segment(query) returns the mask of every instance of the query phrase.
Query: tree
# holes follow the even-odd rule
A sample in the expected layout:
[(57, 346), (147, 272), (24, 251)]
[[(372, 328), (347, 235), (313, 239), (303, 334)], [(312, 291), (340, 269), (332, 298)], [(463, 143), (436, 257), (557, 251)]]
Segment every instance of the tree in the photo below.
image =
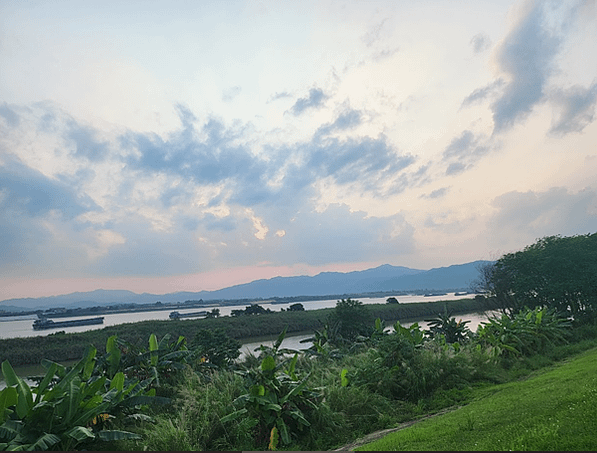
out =
[(399, 302), (397, 298), (395, 297), (390, 297), (386, 299), (386, 302), (389, 304), (398, 304)]
[(371, 332), (371, 327), (372, 321), (371, 317), (361, 301), (355, 300), (349, 298), (337, 301), (333, 317), (335, 321), (339, 322), (339, 335), (346, 340), (353, 341), (359, 336), (368, 336)]
[(195, 336), (193, 344), (197, 349), (198, 354), (207, 362), (219, 367), (226, 367), (232, 364), (235, 359), (239, 357), (241, 344), (238, 340), (229, 337), (222, 328), (218, 328), (213, 330), (205, 329), (199, 330)]
[(577, 320), (594, 318), (597, 314), (597, 233), (569, 237), (553, 236), (545, 237), (521, 251), (502, 256), (487, 272), (488, 291), (496, 300), (512, 310), (524, 307), (546, 307), (554, 309)]
[(299, 303), (296, 303), (289, 306), (288, 311), (303, 311), (305, 310), (303, 304)]
[(220, 316), (220, 312), (219, 308), (215, 308), (213, 309), (207, 313), (206, 317), (209, 318), (216, 318)]

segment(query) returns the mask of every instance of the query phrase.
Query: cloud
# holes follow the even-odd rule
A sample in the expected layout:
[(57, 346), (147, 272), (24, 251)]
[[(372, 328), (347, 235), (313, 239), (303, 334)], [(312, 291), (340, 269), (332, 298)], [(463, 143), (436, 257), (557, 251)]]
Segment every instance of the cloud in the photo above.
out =
[(321, 107), (325, 101), (329, 97), (319, 87), (310, 89), (308, 97), (299, 98), (291, 108), (290, 110), (293, 115), (297, 116), (301, 115), (304, 111), (308, 109)]
[(597, 82), (586, 88), (577, 85), (566, 89), (556, 89), (550, 96), (550, 100), (555, 104), (559, 114), (552, 122), (550, 133), (557, 136), (562, 136), (572, 132), (581, 132), (589, 124), (594, 121), (595, 115), (595, 107), (597, 103)]
[(483, 33), (478, 33), (471, 39), (470, 43), (475, 53), (480, 53), (490, 48), (491, 46), (491, 42), (490, 37)]
[(545, 191), (530, 191), (526, 192), (512, 191), (499, 196), (492, 201), (492, 205), (497, 211), (488, 221), (488, 237), (494, 245), (504, 248), (519, 247), (523, 244), (528, 244), (544, 236), (560, 234), (566, 236), (590, 233), (597, 231), (597, 192), (590, 187), (573, 194), (563, 187), (555, 187)]
[(268, 103), (277, 100), (292, 97), (292, 94), (288, 92), (277, 92), (270, 96), (270, 97), (267, 102)]
[(376, 24), (373, 26), (361, 37), (361, 41), (368, 47), (370, 47), (378, 41), (379, 42), (382, 29), (385, 23), (388, 19), (387, 18)]
[(449, 190), (449, 187), (444, 187), (437, 189), (428, 194), (424, 194), (420, 196), (420, 198), (427, 199), (434, 199), (441, 198), (445, 196)]
[(7, 125), (11, 127), (15, 127), (19, 125), (20, 119), (19, 115), (7, 105), (5, 101), (0, 107), (0, 117), (2, 117), (7, 124)]
[(494, 131), (499, 132), (510, 128), (516, 121), (526, 118), (535, 105), (543, 101), (545, 85), (553, 70), (553, 61), (560, 47), (561, 39), (553, 33), (549, 31), (546, 25), (545, 10), (546, 6), (545, 2), (532, 2), (525, 4), (526, 10), (522, 12), (517, 23), (496, 49), (495, 59), (500, 71), (506, 75), (507, 81), (499, 98), (491, 105), (494, 123)]
[(240, 86), (235, 86), (225, 91), (222, 95), (222, 100), (225, 102), (229, 102), (233, 100), (234, 98), (240, 94), (242, 90)]
[(336, 120), (332, 123), (325, 124), (319, 127), (314, 136), (320, 137), (331, 133), (337, 131), (341, 131), (354, 128), (362, 123), (362, 113), (361, 111), (348, 108), (336, 118)]
[(471, 167), (473, 163), (477, 161), (482, 156), (486, 154), (490, 149), (488, 145), (484, 143), (485, 139), (484, 135), (476, 136), (469, 130), (464, 130), (459, 137), (454, 138), (444, 150), (442, 160), (450, 163), (446, 171), (447, 175), (457, 174)]
[(305, 210), (284, 228), (285, 234), (273, 243), (275, 250), (270, 250), (270, 255), (277, 264), (288, 262), (290, 256), (290, 262), (297, 262), (318, 265), (330, 263), (379, 260), (394, 260), (398, 256), (412, 252), (414, 248), (413, 232), (414, 228), (407, 222), (401, 213), (385, 218), (370, 216), (360, 211), (351, 212), (350, 208), (343, 204), (332, 204), (321, 213), (314, 210)]
[(85, 158), (92, 162), (99, 162), (105, 159), (109, 151), (108, 142), (96, 140), (97, 133), (94, 129), (79, 124), (73, 120), (68, 121), (68, 128), (65, 137), (69, 142), (73, 144), (75, 149), (71, 154), (75, 157), (80, 158)]
[(499, 95), (500, 88), (504, 87), (504, 80), (500, 78), (492, 82), (486, 86), (475, 90), (462, 101), (461, 108), (462, 108), (479, 103), (488, 98), (491, 98)]
[(76, 194), (72, 188), (58, 181), (52, 180), (41, 173), (13, 159), (7, 158), (2, 166), (0, 164), (0, 191), (2, 191), (2, 209), (19, 215), (35, 217), (43, 216), (52, 210), (60, 212), (62, 216), (68, 219), (72, 219), (81, 214), (93, 210), (99, 210), (98, 206), (88, 197)]
[(79, 228), (83, 228), (84, 222), (77, 219), (80, 215), (89, 212), (102, 210), (88, 197), (77, 193), (70, 187), (59, 181), (51, 179), (11, 157), (4, 154), (4, 160), (0, 165), (0, 257), (0, 271), (6, 275), (19, 273), (38, 267), (45, 269), (63, 266), (58, 260), (61, 256), (60, 247), (53, 244), (55, 225), (67, 223)]
[[(363, 212), (351, 212), (348, 206), (322, 203), (321, 181), (343, 188), (345, 193), (381, 197), (404, 190), (425, 174), (425, 166), (409, 171), (416, 157), (400, 152), (384, 134), (372, 137), (353, 134), (363, 120), (362, 111), (344, 107), (336, 118), (302, 141), (275, 145), (265, 143), (255, 152), (253, 140), (244, 125), (230, 127), (214, 117), (200, 120), (188, 107), (178, 105), (179, 126), (163, 135), (126, 130), (102, 130), (79, 123), (60, 109), (44, 108), (21, 114), (21, 123), (43, 128), (43, 140), (34, 143), (39, 154), (30, 156), (24, 148), (14, 149), (36, 163), (48, 153), (74, 165), (46, 167), (49, 177), (6, 154), (2, 156), (0, 170), (0, 227), (2, 239), (0, 268), (25, 272), (25, 263), (33, 263), (26, 269), (53, 275), (157, 275), (207, 271), (219, 267), (249, 265), (262, 261), (280, 264), (323, 263), (373, 259), (375, 253), (400, 254), (412, 249), (412, 228), (401, 215), (384, 218), (369, 217)], [(19, 146), (31, 147), (21, 126), (12, 131)], [(332, 137), (334, 132), (352, 133), (347, 137)], [(56, 153), (56, 149), (67, 149), (66, 153)]]

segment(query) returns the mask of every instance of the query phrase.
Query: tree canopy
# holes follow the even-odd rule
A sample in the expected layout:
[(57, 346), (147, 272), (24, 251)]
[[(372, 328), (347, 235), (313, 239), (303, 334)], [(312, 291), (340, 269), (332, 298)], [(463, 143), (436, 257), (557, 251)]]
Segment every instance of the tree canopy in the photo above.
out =
[(553, 236), (545, 237), (517, 252), (504, 255), (493, 264), (482, 270), (483, 279), (491, 296), (495, 297), (501, 308), (515, 311), (525, 306), (531, 308), (539, 306), (554, 308), (559, 312), (578, 319), (588, 317), (593, 318), (597, 313), (597, 233), (569, 237)]

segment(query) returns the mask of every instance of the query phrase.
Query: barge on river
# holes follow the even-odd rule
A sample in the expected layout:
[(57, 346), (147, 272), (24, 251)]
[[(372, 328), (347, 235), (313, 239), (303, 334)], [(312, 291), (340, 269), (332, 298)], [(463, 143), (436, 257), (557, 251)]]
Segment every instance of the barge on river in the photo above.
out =
[(33, 330), (43, 330), (56, 328), (69, 327), (81, 326), (99, 324), (103, 324), (104, 320), (104, 317), (94, 317), (96, 318), (79, 319), (75, 320), (63, 321), (54, 321), (50, 319), (45, 318), (41, 318), (34, 321), (33, 326)]
[(181, 313), (177, 311), (174, 311), (169, 314), (169, 318), (172, 319), (190, 318), (195, 317), (202, 317), (207, 316), (208, 312), (206, 311), (202, 311), (187, 313)]

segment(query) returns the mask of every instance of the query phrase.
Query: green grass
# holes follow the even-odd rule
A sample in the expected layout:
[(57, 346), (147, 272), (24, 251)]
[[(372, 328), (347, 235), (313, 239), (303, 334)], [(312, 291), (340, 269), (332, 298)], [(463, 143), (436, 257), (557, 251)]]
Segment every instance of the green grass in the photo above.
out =
[(407, 450), (437, 450), (446, 451), (499, 450), (538, 451), (569, 450), (591, 451), (597, 450), (597, 371), (597, 348), (583, 353), (571, 360), (543, 370), (522, 381), (518, 381), (476, 390), (478, 396), (471, 403), (452, 412), (426, 420), (358, 448), (357, 450), (384, 450), (388, 451)]

